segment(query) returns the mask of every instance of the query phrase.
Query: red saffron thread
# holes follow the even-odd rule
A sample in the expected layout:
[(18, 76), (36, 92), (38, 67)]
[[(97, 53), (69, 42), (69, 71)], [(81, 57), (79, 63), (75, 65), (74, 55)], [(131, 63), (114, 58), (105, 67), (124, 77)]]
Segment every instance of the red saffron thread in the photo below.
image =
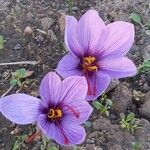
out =
[(69, 111), (70, 109), (76, 117), (77, 118), (81, 117), (80, 116), (80, 113), (75, 111), (73, 108), (67, 105), (63, 105), (66, 106), (68, 109), (69, 107)]
[(69, 144), (69, 141), (62, 128), (57, 121), (58, 128), (59, 127), (61, 132), (64, 137), (64, 144), (67, 144), (65, 145)]
[(88, 86), (88, 90), (87, 94), (90, 95), (91, 95), (91, 88), (90, 81), (88, 76), (88, 72), (85, 73), (87, 74), (85, 74)]
[(94, 80), (94, 88), (93, 95), (96, 95), (96, 75), (94, 74), (95, 79)]

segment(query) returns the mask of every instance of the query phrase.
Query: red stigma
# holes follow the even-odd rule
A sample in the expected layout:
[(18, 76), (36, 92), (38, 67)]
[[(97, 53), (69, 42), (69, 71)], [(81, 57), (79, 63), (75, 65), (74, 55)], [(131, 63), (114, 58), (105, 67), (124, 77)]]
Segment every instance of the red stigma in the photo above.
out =
[(76, 111), (71, 107), (67, 105), (64, 105), (65, 108), (65, 106), (76, 116), (74, 117), (79, 118), (80, 117), (80, 113)]
[(60, 126), (58, 122), (57, 121), (57, 126), (58, 126), (64, 138), (64, 144), (67, 145), (69, 144), (69, 141), (67, 137), (64, 132), (63, 128)]
[(93, 95), (96, 95), (96, 75), (94, 75), (95, 79), (94, 80), (94, 88)]
[(85, 75), (87, 81), (88, 89), (88, 90), (87, 94), (90, 95), (91, 95), (91, 87), (90, 82), (87, 71)]
[[(83, 72), (85, 76), (87, 81), (88, 87), (87, 95), (96, 95), (96, 77), (95, 73), (98, 69), (98, 67), (96, 63), (96, 57), (90, 56), (86, 57), (83, 57), (83, 62), (82, 66), (83, 68)], [(91, 84), (90, 81), (88, 73), (90, 73), (88, 72), (94, 73), (94, 79), (95, 77), (94, 82), (94, 83), (92, 82)]]

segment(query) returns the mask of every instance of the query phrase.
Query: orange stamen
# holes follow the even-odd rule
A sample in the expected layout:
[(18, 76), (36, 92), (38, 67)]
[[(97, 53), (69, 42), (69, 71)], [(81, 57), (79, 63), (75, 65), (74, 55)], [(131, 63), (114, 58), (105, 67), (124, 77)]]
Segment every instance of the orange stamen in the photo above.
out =
[(60, 118), (62, 117), (62, 113), (61, 109), (50, 109), (47, 115), (47, 116), (49, 119)]
[(84, 57), (83, 60), (86, 65), (89, 65), (93, 63), (96, 59), (95, 57), (90, 56), (88, 57)]
[(96, 58), (91, 56), (87, 56), (89, 57), (84, 57), (83, 60), (83, 68), (84, 72), (89, 71), (97, 71), (97, 69), (98, 69), (96, 65), (92, 64), (96, 61)]

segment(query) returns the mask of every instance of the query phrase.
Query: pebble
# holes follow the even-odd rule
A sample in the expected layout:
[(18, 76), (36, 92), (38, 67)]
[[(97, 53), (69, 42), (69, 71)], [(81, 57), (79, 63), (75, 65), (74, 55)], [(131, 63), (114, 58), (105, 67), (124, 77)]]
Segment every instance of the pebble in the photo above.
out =
[(52, 19), (48, 17), (44, 18), (42, 18), (41, 21), (41, 26), (43, 30), (49, 29), (53, 23)]
[(13, 49), (14, 50), (20, 50), (21, 48), (21, 43), (20, 45), (19, 43), (15, 45)]
[(47, 32), (48, 36), (50, 36), (52, 42), (57, 42), (58, 39), (57, 38), (54, 32), (52, 31), (54, 30), (48, 30), (48, 34)]
[(149, 59), (150, 59), (150, 45), (146, 46), (144, 49), (143, 58), (144, 60)]
[(144, 99), (144, 103), (143, 104), (139, 110), (139, 111), (141, 114), (143, 116), (149, 119), (150, 119), (150, 92), (146, 93), (144, 98), (142, 99)]

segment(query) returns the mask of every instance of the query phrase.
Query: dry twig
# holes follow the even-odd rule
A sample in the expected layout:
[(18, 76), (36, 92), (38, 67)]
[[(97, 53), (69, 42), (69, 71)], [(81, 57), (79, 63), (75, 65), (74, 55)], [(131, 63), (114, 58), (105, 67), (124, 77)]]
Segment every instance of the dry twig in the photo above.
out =
[(4, 63), (0, 63), (0, 66), (15, 65), (21, 65), (25, 64), (26, 66), (26, 64), (35, 65), (39, 63), (40, 62), (34, 61), (24, 61), (20, 62), (16, 62)]

